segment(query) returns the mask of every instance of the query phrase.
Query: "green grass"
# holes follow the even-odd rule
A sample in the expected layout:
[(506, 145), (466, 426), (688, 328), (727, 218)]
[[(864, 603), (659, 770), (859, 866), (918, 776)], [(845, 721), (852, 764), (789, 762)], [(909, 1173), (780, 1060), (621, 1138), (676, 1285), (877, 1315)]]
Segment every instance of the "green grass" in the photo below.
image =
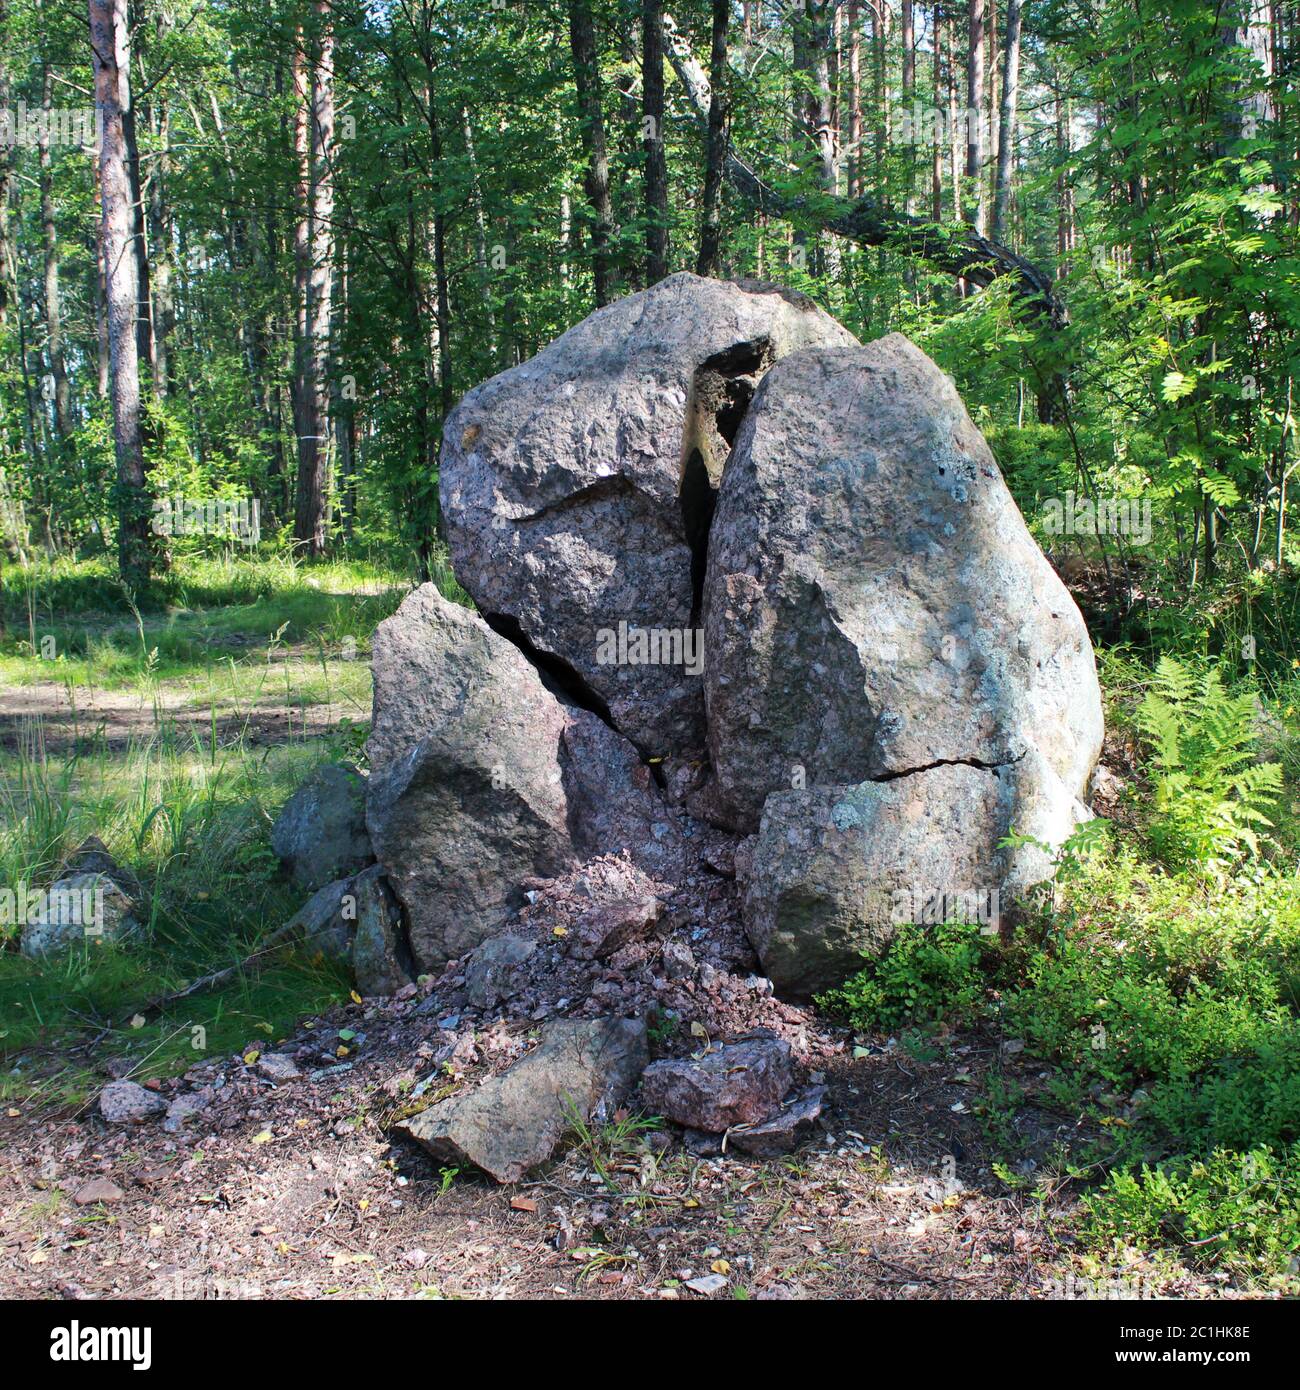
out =
[[(289, 887), (269, 847), (269, 828), (279, 808), (315, 765), (358, 755), (370, 712), (370, 636), (411, 587), (409, 578), (384, 566), (355, 561), (307, 565), (271, 556), (213, 558), (182, 556), (138, 605), (121, 589), (106, 560), (45, 562), (0, 570), (0, 685), (62, 682), (79, 710), (94, 691), (136, 691), (144, 708), (139, 733), (111, 743), (98, 735), (90, 713), (73, 752), (55, 754), (34, 726), (16, 751), (0, 754), (0, 884), (45, 888), (86, 835), (97, 834), (119, 862), (132, 868), (149, 889), (148, 921), (141, 939), (123, 947), (91, 945), (56, 960), (30, 961), (17, 954), (14, 928), (0, 958), (0, 1055), (6, 1063), (2, 1087), (8, 1099), (81, 1101), (97, 1083), (90, 1048), (127, 1053), (137, 1076), (163, 1075), (210, 1055), (281, 1037), (300, 1019), (345, 996), (349, 984), (338, 966), (287, 955), (161, 1010), (147, 1005), (202, 976), (242, 962), (299, 908), (306, 895)], [(253, 742), (239, 722), (269, 707), (290, 711), (273, 744)], [(293, 726), (292, 712), (325, 704), (330, 733), (309, 738)], [(434, 577), (450, 598), (467, 601), (442, 561)], [(42, 657), (42, 637), (53, 637), (53, 660)]]

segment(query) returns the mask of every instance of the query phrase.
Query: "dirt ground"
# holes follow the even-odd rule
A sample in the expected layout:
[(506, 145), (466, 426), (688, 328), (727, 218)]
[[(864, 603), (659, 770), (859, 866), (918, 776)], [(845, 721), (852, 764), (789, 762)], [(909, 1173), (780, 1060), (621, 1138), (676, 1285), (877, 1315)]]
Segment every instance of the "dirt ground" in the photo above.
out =
[[(977, 1037), (948, 1037), (921, 1061), (893, 1043), (843, 1048), (827, 1067), (828, 1103), (818, 1132), (801, 1150), (780, 1161), (694, 1156), (672, 1134), (640, 1131), (617, 1142), (577, 1143), (530, 1182), (500, 1188), (485, 1177), (439, 1170), (421, 1151), (390, 1133), (414, 1082), (425, 1076), (440, 1036), (438, 1021), (414, 999), (347, 1005), (273, 1046), (316, 1068), (279, 1085), (260, 1076), (256, 1052), (204, 1061), (182, 1077), (152, 1082), (169, 1101), (183, 1094), (208, 1103), (170, 1134), (158, 1118), (133, 1127), (108, 1126), (89, 1104), (77, 1113), (14, 1105), (0, 1120), (0, 1296), (25, 1299), (220, 1298), (997, 1298), (1076, 1297), (1069, 1186), (1046, 1177), (1048, 1156), (1072, 1135), (1069, 1121), (1034, 1103), (1045, 1082), (1015, 1054)], [(1041, 1180), (1017, 1192), (999, 1180), (978, 1110), (994, 1070), (1023, 1086), (1026, 1098), (1014, 1118), (1022, 1171)], [(1169, 1296), (1223, 1292), (1165, 1279), (1150, 1289)], [(712, 1273), (724, 1282), (704, 1295), (686, 1283)], [(1123, 1273), (1131, 1284), (1156, 1277), (1136, 1265)], [(134, 1077), (150, 1084), (147, 1064)]]

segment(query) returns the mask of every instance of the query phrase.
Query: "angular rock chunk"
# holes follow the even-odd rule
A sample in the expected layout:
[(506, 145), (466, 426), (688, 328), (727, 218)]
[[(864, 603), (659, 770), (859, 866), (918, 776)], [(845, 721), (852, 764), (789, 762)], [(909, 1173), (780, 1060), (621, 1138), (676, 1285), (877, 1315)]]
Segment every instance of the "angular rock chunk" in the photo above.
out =
[(560, 758), (565, 712), (526, 657), (473, 613), (444, 599), (432, 584), (409, 594), (395, 615), (378, 626), (373, 643), (374, 719), (368, 749), (371, 766), (367, 818), (376, 853), (408, 915), (411, 949), (418, 969), (433, 970), (499, 931), (523, 900), (518, 884), (527, 875), (557, 875), (574, 861)]
[(728, 1145), (755, 1157), (768, 1158), (791, 1152), (809, 1136), (821, 1112), (825, 1086), (809, 1087), (767, 1119), (755, 1125), (738, 1127), (730, 1131), (727, 1138)]
[(326, 958), (350, 963), (355, 922), (355, 900), (352, 896), (352, 879), (348, 878), (327, 884), (315, 892), (305, 905), (292, 917), (282, 930), (283, 937), (301, 940), (308, 951), (320, 951)]
[(900, 922), (933, 920), (935, 903), (941, 906), (939, 921), (961, 915), (994, 933), (1016, 893), (1051, 874), (1050, 861), (1034, 846), (1008, 851), (997, 846), (1012, 828), (1049, 844), (1060, 844), (1089, 812), (1060, 786), (1052, 769), (1034, 752), (996, 771), (962, 765), (943, 765), (887, 781), (783, 792), (767, 798), (759, 831), (747, 853), (743, 905), (746, 930), (768, 976), (782, 995), (801, 999), (837, 985), (888, 946)]
[(790, 1045), (776, 1036), (757, 1036), (730, 1044), (711, 1046), (702, 1056), (660, 1060), (648, 1066), (642, 1079), (642, 1098), (646, 1109), (691, 1129), (718, 1134), (734, 1125), (760, 1123), (776, 1110), (794, 1080)]
[(474, 613), (445, 600), (431, 584), (416, 590), (376, 632), (374, 643), (375, 694), (368, 818), (376, 850), (408, 918), (411, 950), (419, 970), (434, 970), (500, 931), (523, 903), (522, 879), (558, 877), (587, 856), (625, 851), (652, 872), (676, 873), (685, 857), (681, 832), (632, 746), (590, 711), (562, 702), (545, 677), (518, 649)]
[[(681, 273), (599, 310), (528, 361), (471, 390), (445, 423), (439, 491), (456, 575), (484, 612), (517, 631), (538, 651), (558, 660), (574, 681), (608, 709), (615, 727), (647, 754), (697, 756), (704, 743), (701, 679), (686, 672), (684, 639), (697, 625), (698, 593), (714, 488), (754, 388), (772, 362), (811, 345), (851, 345), (855, 339), (802, 295), (753, 282), (727, 283)], [(623, 649), (649, 631), (668, 634), (668, 661), (637, 665), (606, 661), (609, 635), (621, 633)]]
[(527, 975), (523, 968), (537, 950), (537, 942), (507, 933), (482, 942), (472, 954), (465, 970), (467, 998), (472, 1008), (489, 1009), (517, 995), (527, 984)]
[(43, 895), (33, 894), (26, 910), (20, 945), (21, 954), (32, 958), (42, 958), (80, 947), (93, 947), (127, 942), (140, 933), (139, 906), (107, 872), (75, 872), (55, 882)]
[(271, 840), (273, 849), (299, 887), (314, 891), (330, 882), (356, 873), (373, 862), (374, 856), (365, 822), (366, 778), (351, 764), (321, 766), (289, 799), (272, 827)]
[(413, 979), (413, 968), (403, 934), (400, 908), (384, 877), (382, 868), (376, 865), (359, 874), (352, 882), (351, 891), (355, 899), (355, 930), (352, 949), (352, 966), (358, 992), (367, 997), (393, 995)]
[(129, 1080), (117, 1080), (105, 1086), (99, 1097), (98, 1107), (103, 1118), (110, 1123), (121, 1124), (136, 1124), (158, 1116), (167, 1110), (167, 1103), (161, 1095)]
[(647, 1031), (642, 1020), (608, 1018), (596, 1020), (556, 1019), (545, 1026), (540, 1044), (499, 1075), (488, 1079), (477, 1090), (441, 1101), (397, 1127), (442, 1162), (471, 1163), (502, 1183), (514, 1182), (551, 1157), (576, 1115), (584, 1121), (601, 1121), (625, 1099), (648, 1061)]
[(951, 381), (909, 341), (896, 334), (862, 347), (811, 349), (774, 366), (759, 387), (724, 475), (710, 534), (704, 600), (709, 747), (723, 816), (736, 829), (753, 830), (769, 794), (824, 784), (849, 784), (955, 762), (1002, 768), (1036, 748), (1052, 778), (1042, 791), (1071, 800), (1082, 795), (1102, 742), (1102, 711), (1091, 646), (1082, 618), (1070, 596), (1034, 542), (980, 433), (971, 422)]

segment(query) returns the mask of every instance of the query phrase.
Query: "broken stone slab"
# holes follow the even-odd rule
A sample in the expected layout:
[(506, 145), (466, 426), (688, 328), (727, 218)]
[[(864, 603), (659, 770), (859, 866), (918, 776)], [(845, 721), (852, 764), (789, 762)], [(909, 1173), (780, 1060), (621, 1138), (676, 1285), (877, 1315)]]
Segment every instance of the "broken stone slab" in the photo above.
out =
[(265, 1053), (259, 1056), (255, 1065), (258, 1072), (267, 1079), (277, 1083), (287, 1082), (298, 1079), (303, 1075), (295, 1058), (289, 1053)]
[(719, 1134), (735, 1125), (759, 1123), (774, 1112), (791, 1087), (794, 1070), (790, 1044), (773, 1035), (756, 1035), (730, 1044), (713, 1044), (700, 1055), (654, 1062), (647, 1068), (642, 1079), (642, 1098), (645, 1108), (687, 1128)]
[(355, 898), (352, 892), (352, 878), (345, 878), (325, 885), (314, 893), (307, 902), (282, 929), (285, 936), (300, 940), (308, 951), (320, 951), (326, 958), (346, 963), (351, 963), (353, 930), (355, 926)]
[(396, 613), (377, 627), (373, 643), (374, 717), (368, 748), (371, 770), (366, 816), (378, 858), (407, 913), (411, 949), (418, 971), (435, 971), (502, 929), (524, 900), (517, 884), (530, 874), (555, 875), (575, 862), (559, 752), (566, 719), (558, 701), (526, 658), (471, 611), (445, 600), (433, 585), (424, 585), (406, 598)]
[(1060, 793), (1040, 795), (1055, 774), (1032, 753), (1019, 762), (997, 770), (947, 764), (886, 781), (785, 792), (768, 797), (757, 837), (745, 854), (742, 910), (746, 931), (768, 977), (783, 997), (805, 999), (838, 985), (887, 948), (901, 923), (963, 918), (994, 936), (1021, 892), (1052, 874), (1051, 860), (1031, 842), (1014, 849), (1000, 847), (1012, 829), (1048, 844), (1060, 844), (1088, 813), (1082, 804)]
[[(455, 573), (483, 612), (558, 665), (645, 755), (699, 757), (704, 746), (701, 676), (687, 668), (687, 645), (694, 646), (704, 547), (718, 479), (755, 387), (772, 362), (813, 345), (852, 345), (854, 338), (803, 294), (754, 282), (732, 283), (680, 273), (598, 310), (528, 361), (469, 391), (446, 421), (440, 465), (440, 495)], [(623, 658), (641, 638), (658, 658), (636, 663)]]
[(356, 767), (346, 763), (320, 767), (293, 793), (274, 822), (270, 840), (276, 854), (299, 887), (315, 892), (330, 882), (356, 874), (375, 860), (365, 821), (366, 779)]
[(585, 1123), (602, 1123), (630, 1093), (648, 1060), (646, 1024), (640, 1019), (605, 1018), (594, 1020), (555, 1019), (543, 1027), (540, 1044), (503, 1072), (484, 1081), (476, 1090), (444, 1100), (397, 1126), (398, 1131), (415, 1140), (440, 1162), (473, 1164), (502, 1183), (513, 1183), (550, 1158), (577, 1117)]
[(376, 632), (374, 643), (375, 697), (368, 818), (379, 859), (406, 913), (415, 967), (432, 972), (504, 929), (525, 901), (521, 885), (526, 879), (558, 877), (589, 856), (623, 851), (652, 872), (679, 873), (685, 859), (681, 832), (632, 746), (593, 714), (562, 701), (544, 673), (476, 614), (444, 599), (431, 584), (416, 590)]
[(121, 1202), (125, 1195), (122, 1189), (110, 1179), (101, 1176), (90, 1180), (74, 1194), (73, 1201), (77, 1206), (86, 1206), (99, 1203), (114, 1204)]
[(405, 943), (400, 906), (388, 885), (381, 866), (375, 865), (358, 874), (352, 881), (351, 892), (355, 900), (355, 930), (352, 949), (352, 965), (357, 989), (364, 997), (391, 996), (413, 981), (413, 965)]
[(124, 892), (119, 883), (105, 871), (74, 872), (58, 880), (45, 893), (31, 894), (20, 942), (21, 954), (37, 960), (74, 949), (127, 944), (142, 932), (138, 903)]
[(735, 1127), (727, 1133), (726, 1144), (751, 1156), (761, 1158), (775, 1157), (791, 1152), (807, 1139), (820, 1115), (826, 1087), (814, 1086), (806, 1089), (783, 1105), (777, 1112), (757, 1124)]
[(490, 1009), (520, 993), (527, 984), (527, 974), (523, 968), (538, 949), (538, 942), (508, 932), (483, 942), (471, 955), (465, 969), (467, 1000), (472, 1007), (485, 1010)]
[(718, 801), (731, 829), (753, 832), (769, 795), (902, 775), (945, 762), (1003, 768), (1036, 750), (1047, 775), (1036, 794), (1072, 802), (1083, 795), (1103, 737), (1102, 707), (1091, 645), (1077, 606), (1034, 540), (951, 380), (905, 337), (894, 334), (863, 347), (812, 348), (776, 364), (759, 385), (724, 475), (710, 532), (704, 594), (708, 736)]
[(98, 1099), (98, 1108), (102, 1117), (111, 1124), (135, 1124), (142, 1123), (164, 1113), (168, 1108), (166, 1100), (159, 1094), (134, 1082), (126, 1080), (116, 1080), (105, 1086)]

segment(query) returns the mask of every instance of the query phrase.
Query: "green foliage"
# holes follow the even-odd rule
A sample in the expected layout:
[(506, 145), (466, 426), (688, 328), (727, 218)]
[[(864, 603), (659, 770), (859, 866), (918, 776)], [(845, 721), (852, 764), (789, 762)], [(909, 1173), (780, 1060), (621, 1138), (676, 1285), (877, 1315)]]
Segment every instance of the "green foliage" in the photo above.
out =
[(982, 969), (992, 950), (978, 923), (948, 921), (935, 924), (900, 923), (884, 954), (863, 968), (842, 986), (819, 997), (818, 1005), (860, 1030), (894, 1029), (906, 1023), (931, 1023), (943, 1017), (956, 1022), (969, 1022), (980, 1014), (986, 982)]
[(1117, 1171), (1109, 1175), (1098, 1192), (1085, 1197), (1087, 1236), (1098, 1245), (1170, 1246), (1196, 1268), (1225, 1268), (1250, 1280), (1263, 1273), (1279, 1283), (1295, 1273), (1300, 1241), (1300, 1144), (1276, 1151), (1265, 1146), (1244, 1152), (1216, 1149), (1204, 1158)]
[(1216, 667), (1193, 668), (1162, 655), (1136, 715), (1136, 724), (1150, 745), (1153, 800), (1150, 833), (1156, 852), (1173, 867), (1191, 867), (1220, 877), (1245, 856), (1256, 856), (1261, 850), (1260, 832), (1272, 825), (1266, 814), (1282, 790), (1280, 764), (1254, 762), (1256, 696), (1248, 689), (1229, 694)]

